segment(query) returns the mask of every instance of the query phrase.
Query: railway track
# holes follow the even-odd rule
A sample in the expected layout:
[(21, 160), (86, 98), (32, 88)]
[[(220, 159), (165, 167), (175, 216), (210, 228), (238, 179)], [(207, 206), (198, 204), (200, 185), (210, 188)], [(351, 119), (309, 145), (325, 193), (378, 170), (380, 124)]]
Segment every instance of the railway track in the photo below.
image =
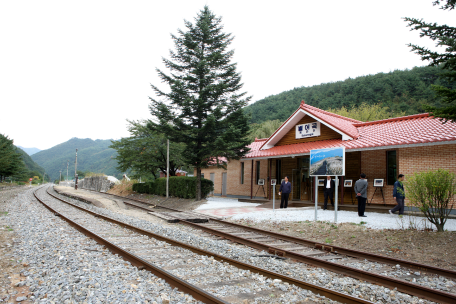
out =
[(153, 233), (89, 210), (61, 199), (41, 188), (34, 196), (46, 207), (66, 220), (73, 226), (107, 247), (112, 251), (119, 254), (139, 268), (148, 270), (167, 281), (171, 285), (206, 303), (250, 303), (249, 300), (254, 300), (258, 303), (287, 303), (287, 299), (293, 302), (298, 302), (309, 297), (309, 291), (321, 295), (318, 302), (367, 303), (371, 302), (329, 289), (266, 270), (217, 254)]
[[(456, 276), (456, 272), (431, 266), (358, 251), (314, 242), (273, 232), (245, 226), (210, 217), (209, 223), (195, 223), (183, 220), (181, 216), (176, 218), (181, 223), (225, 239), (280, 256), (289, 258), (317, 267), (324, 268), (337, 273), (383, 286), (416, 296), (440, 303), (456, 303), (456, 284), (453, 280)], [(151, 209), (149, 203), (142, 201), (109, 194), (105, 194), (121, 198), (126, 205), (154, 213), (160, 212), (158, 208)], [(453, 288), (442, 287), (440, 283), (442, 277), (450, 279)], [(167, 211), (167, 216), (173, 216), (171, 212), (181, 212), (180, 210), (159, 206), (163, 211)], [(436, 281), (434, 289), (423, 285), (428, 283), (429, 278)], [(451, 292), (442, 291), (446, 289)]]

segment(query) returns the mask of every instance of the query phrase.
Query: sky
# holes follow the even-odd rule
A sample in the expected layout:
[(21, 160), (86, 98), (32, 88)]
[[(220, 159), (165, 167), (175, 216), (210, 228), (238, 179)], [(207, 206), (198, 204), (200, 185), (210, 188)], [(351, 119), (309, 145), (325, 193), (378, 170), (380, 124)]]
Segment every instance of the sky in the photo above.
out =
[(366, 75), (427, 65), (418, 55), (410, 52), (409, 43), (433, 47), (433, 42), (406, 27), (403, 17), (422, 18), (426, 21), (456, 26), (455, 11), (443, 11), (432, 5), (433, 0), (342, 1), (338, 0), (318, 1), (296, 0), (268, 1), (239, 0), (125, 1), (108, 0), (50, 1), (43, 0), (37, 1), (0, 1), (0, 133), (14, 139), (14, 144), (29, 148), (47, 149), (73, 138), (116, 139), (129, 136), (126, 120), (150, 119), (149, 96), (154, 96), (149, 84), (154, 84), (165, 90), (156, 73), (156, 67), (167, 72), (162, 62), (162, 57), (169, 58), (169, 50), (174, 47), (170, 34), (177, 34), (178, 29), (185, 29), (184, 20), (193, 21), (199, 11), (206, 5), (217, 15), (222, 17), (225, 32), (230, 33), (235, 37), (231, 47), (236, 52), (233, 59), (242, 75), (243, 89), (252, 97), (252, 103), (265, 97), (298, 87), (315, 85)]

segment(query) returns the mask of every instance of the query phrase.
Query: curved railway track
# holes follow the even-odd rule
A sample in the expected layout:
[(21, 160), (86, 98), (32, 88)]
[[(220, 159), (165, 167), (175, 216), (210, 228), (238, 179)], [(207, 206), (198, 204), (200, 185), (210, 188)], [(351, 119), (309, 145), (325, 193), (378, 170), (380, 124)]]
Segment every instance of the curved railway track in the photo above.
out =
[[(404, 293), (416, 296), (440, 303), (456, 303), (456, 290), (452, 293), (446, 292), (410, 282), (400, 278), (396, 278), (387, 272), (392, 272), (392, 265), (408, 269), (412, 272), (419, 271), (421, 275), (429, 275), (442, 276), (452, 279), (456, 279), (456, 272), (454, 271), (431, 266), (354, 250), (335, 246), (330, 246), (299, 238), (289, 236), (278, 233), (245, 226), (204, 215), (211, 220), (205, 224), (189, 222), (184, 220), (180, 217), (176, 217), (180, 223), (199, 229), (213, 235), (260, 250), (264, 250), (276, 255), (288, 258), (358, 279), (366, 281), (400, 291)], [(149, 208), (151, 204), (140, 200), (104, 193), (104, 194), (121, 198), (125, 204), (149, 212), (161, 212), (156, 208), (160, 208), (165, 211), (182, 212), (176, 209), (159, 206), (153, 209)], [(365, 259), (375, 264), (373, 271), (368, 271), (361, 269), (360, 265)], [(342, 263), (335, 262), (342, 256)], [(410, 280), (416, 279), (413, 275), (409, 275)], [(345, 263), (355, 265), (352, 267), (345, 265)], [(169, 212), (166, 216), (173, 216)]]
[[(148, 270), (167, 281), (171, 285), (205, 303), (216, 303), (239, 302), (248, 298), (259, 298), (261, 303), (262, 296), (274, 293), (283, 294), (287, 292), (295, 293), (301, 289), (308, 290), (332, 300), (343, 303), (371, 303), (371, 302), (352, 296), (263, 269), (171, 239), (94, 212), (66, 201), (42, 189), (39, 194), (35, 193), (35, 197), (47, 208), (64, 219), (71, 225), (130, 262), (139, 268)], [(233, 294), (240, 284), (254, 285), (265, 278), (277, 280), (275, 285), (256, 294), (246, 292), (222, 298), (216, 296), (218, 290), (231, 290)], [(209, 283), (196, 286), (188, 282), (195, 279), (195, 273), (199, 273), (199, 277), (209, 276)], [(170, 272), (177, 269), (188, 269), (190, 280), (185, 280), (178, 277)], [(87, 223), (96, 219), (97, 223), (86, 227)], [(293, 284), (289, 287), (281, 288), (280, 284)], [(212, 272), (217, 275), (210, 280)], [(64, 208), (60, 202), (65, 202)]]

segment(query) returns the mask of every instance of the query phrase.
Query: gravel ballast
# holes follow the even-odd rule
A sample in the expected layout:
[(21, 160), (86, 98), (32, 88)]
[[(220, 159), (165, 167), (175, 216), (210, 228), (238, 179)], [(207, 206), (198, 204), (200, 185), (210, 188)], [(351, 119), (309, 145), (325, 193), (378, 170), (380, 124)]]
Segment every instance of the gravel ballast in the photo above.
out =
[[(407, 295), (397, 291), (341, 275), (322, 269), (308, 266), (305, 264), (265, 257), (264, 256), (269, 256), (264, 252), (259, 252), (249, 248), (222, 241), (200, 236), (200, 231), (184, 226), (176, 225), (176, 228), (169, 228), (158, 225), (152, 224), (146, 221), (133, 218), (95, 207), (70, 199), (71, 202), (88, 209), (130, 224), (143, 229), (149, 230), (155, 233), (216, 253), (259, 267), (286, 275), (313, 284), (329, 288), (378, 303), (431, 303), (431, 302)], [(440, 279), (429, 276), (428, 281), (424, 282), (424, 286), (431, 286), (429, 282)], [(286, 301), (280, 303), (291, 303)]]
[(33, 198), (31, 190), (20, 195), (9, 204), (7, 220), (21, 238), (20, 244), (15, 246), (16, 252), (15, 259), (19, 262), (28, 264), (28, 268), (21, 273), (26, 280), (20, 283), (28, 286), (33, 295), (28, 299), (35, 303), (163, 303), (169, 303), (170, 295), (174, 303), (194, 303), (191, 297), (172, 288), (163, 280), (144, 270), (140, 271), (116, 255), (112, 254), (107, 250), (71, 227), (65, 222), (51, 213)]

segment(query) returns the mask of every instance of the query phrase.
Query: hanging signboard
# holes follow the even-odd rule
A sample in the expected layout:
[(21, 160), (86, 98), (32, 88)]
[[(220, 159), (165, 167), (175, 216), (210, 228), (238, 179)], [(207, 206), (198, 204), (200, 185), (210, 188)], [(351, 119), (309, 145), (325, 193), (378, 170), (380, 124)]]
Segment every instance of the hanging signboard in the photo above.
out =
[(310, 176), (345, 176), (345, 147), (335, 147), (337, 148), (318, 149), (310, 151)]
[(321, 125), (320, 122), (313, 122), (311, 123), (296, 125), (296, 139), (300, 139), (310, 137), (320, 136)]

